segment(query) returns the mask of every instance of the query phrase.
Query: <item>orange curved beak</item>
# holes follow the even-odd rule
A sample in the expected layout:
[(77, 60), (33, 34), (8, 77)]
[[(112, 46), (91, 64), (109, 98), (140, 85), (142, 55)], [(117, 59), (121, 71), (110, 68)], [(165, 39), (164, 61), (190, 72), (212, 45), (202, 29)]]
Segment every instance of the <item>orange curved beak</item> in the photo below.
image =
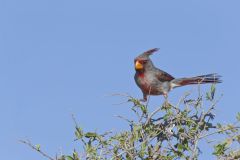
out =
[(136, 61), (135, 64), (135, 69), (138, 70), (143, 69), (143, 65), (138, 61)]

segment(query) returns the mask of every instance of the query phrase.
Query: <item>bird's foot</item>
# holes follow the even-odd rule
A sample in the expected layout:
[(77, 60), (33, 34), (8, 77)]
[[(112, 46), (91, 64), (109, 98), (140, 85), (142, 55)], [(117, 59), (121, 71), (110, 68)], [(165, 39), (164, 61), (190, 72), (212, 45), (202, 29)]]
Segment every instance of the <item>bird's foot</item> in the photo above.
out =
[(143, 97), (143, 99), (138, 100), (142, 102), (147, 102), (147, 98), (148, 100), (147, 95), (144, 94)]
[(147, 102), (147, 100), (145, 99), (139, 99), (140, 102)]
[(162, 109), (168, 110), (172, 108), (172, 105), (166, 101), (165, 101), (162, 106)]
[(164, 103), (163, 104), (163, 108), (168, 109), (169, 109), (173, 106), (169, 103), (168, 98), (168, 94), (163, 94), (163, 95), (165, 99)]
[(168, 95), (169, 94), (165, 93), (163, 95), (165, 99), (165, 102), (163, 103), (168, 103)]

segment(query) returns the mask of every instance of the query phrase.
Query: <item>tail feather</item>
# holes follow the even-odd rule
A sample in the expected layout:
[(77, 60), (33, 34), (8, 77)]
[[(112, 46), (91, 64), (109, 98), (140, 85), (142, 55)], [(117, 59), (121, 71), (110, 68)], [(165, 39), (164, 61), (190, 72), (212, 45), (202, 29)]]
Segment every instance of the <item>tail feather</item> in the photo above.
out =
[(210, 74), (204, 75), (188, 78), (184, 78), (174, 79), (172, 82), (174, 87), (189, 85), (195, 84), (199, 84), (214, 83), (222, 83), (221, 76), (217, 74), (213, 73), (215, 74)]

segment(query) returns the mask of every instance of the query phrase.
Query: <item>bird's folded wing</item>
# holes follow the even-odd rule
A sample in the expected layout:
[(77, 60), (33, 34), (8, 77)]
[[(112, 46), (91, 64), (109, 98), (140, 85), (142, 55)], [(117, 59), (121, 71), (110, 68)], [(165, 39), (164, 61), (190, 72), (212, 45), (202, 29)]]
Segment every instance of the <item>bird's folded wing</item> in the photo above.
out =
[(174, 77), (169, 74), (168, 73), (163, 71), (159, 69), (156, 70), (156, 75), (159, 81), (163, 82), (166, 81), (170, 81), (174, 79)]

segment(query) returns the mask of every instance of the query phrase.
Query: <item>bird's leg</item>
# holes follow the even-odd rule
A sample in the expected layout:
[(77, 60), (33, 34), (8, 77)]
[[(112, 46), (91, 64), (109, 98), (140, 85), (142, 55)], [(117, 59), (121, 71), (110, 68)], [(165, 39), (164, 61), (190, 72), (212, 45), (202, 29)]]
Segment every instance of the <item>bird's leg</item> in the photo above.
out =
[(147, 101), (147, 95), (145, 94), (143, 94), (143, 99), (140, 99), (140, 101), (145, 102)]
[(163, 95), (165, 99), (164, 105), (165, 105), (166, 108), (167, 106), (167, 109), (170, 104), (168, 101), (168, 93), (164, 93)]
[(168, 94), (166, 93), (163, 94), (164, 97), (166, 102), (168, 102)]

